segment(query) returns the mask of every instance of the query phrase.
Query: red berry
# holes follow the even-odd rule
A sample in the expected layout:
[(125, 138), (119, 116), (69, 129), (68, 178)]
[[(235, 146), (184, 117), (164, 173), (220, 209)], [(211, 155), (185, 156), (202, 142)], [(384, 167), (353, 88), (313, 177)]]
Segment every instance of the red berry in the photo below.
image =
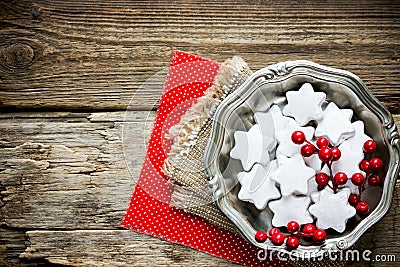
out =
[(380, 185), (381, 181), (381, 177), (377, 175), (373, 175), (369, 177), (368, 180), (368, 184), (371, 186), (375, 186)]
[(341, 152), (339, 148), (334, 147), (334, 148), (331, 149), (332, 155), (332, 160), (335, 161), (339, 160), (341, 156)]
[(348, 200), (350, 205), (355, 206), (356, 206), (359, 201), (360, 203), (360, 196), (356, 194), (350, 194), (349, 198)]
[(377, 147), (376, 142), (372, 140), (368, 140), (364, 143), (363, 148), (364, 152), (368, 154), (371, 154), (375, 152)]
[(296, 249), (299, 245), (299, 241), (297, 237), (291, 236), (287, 238), (286, 243), (287, 247), (290, 249)]
[(255, 236), (255, 240), (260, 243), (262, 243), (266, 241), (268, 237), (266, 233), (267, 232), (261, 231), (257, 231), (259, 232), (256, 232)]
[(271, 228), (269, 231), (269, 235), (271, 236), (277, 233), (281, 233), (281, 231), (277, 228)]
[(292, 233), (293, 233), (297, 232), (300, 228), (300, 225), (295, 221), (290, 221), (287, 225), (287, 230)]
[(324, 230), (318, 229), (314, 231), (313, 236), (314, 241), (320, 243), (318, 242), (322, 242), (325, 241), (326, 237), (326, 232)]
[(369, 211), (369, 206), (367, 202), (361, 201), (359, 202), (358, 202), (356, 206), (356, 210), (358, 214), (363, 215), (367, 214)]
[(364, 183), (365, 179), (362, 173), (354, 173), (351, 178), (352, 183), (355, 185), (360, 186)]
[(301, 131), (294, 131), (292, 134), (291, 138), (294, 143), (299, 145), (305, 142), (306, 138), (304, 133)]
[(383, 165), (383, 163), (381, 159), (377, 158), (372, 158), (371, 160), (370, 158), (369, 164), (370, 162), (370, 166), (372, 170), (372, 171), (376, 171), (382, 169)]
[(332, 152), (330, 148), (328, 147), (323, 147), (323, 149), (322, 147), (318, 153), (318, 155), (321, 161), (325, 162), (329, 162), (332, 158)]
[(315, 178), (316, 182), (319, 186), (325, 186), (327, 185), (329, 181), (329, 176), (325, 173), (321, 172), (317, 174)]
[(316, 152), (316, 150), (315, 146), (312, 145), (307, 143), (308, 144), (303, 145), (301, 148), (301, 155), (304, 157), (308, 157), (312, 155)]
[(334, 178), (335, 182), (339, 185), (344, 185), (347, 181), (348, 179), (347, 175), (343, 172), (339, 172), (335, 174)]
[(285, 239), (285, 235), (284, 235), (280, 233), (276, 233), (271, 236), (271, 240), (274, 245), (281, 245), (283, 244)]
[(313, 234), (316, 229), (316, 226), (315, 225), (310, 223), (311, 224), (307, 224), (303, 226), (303, 233), (306, 234)]
[(371, 163), (367, 160), (365, 159), (363, 160), (362, 160), (359, 166), (361, 170), (366, 171), (364, 172), (369, 172), (371, 167), (370, 164)]
[(317, 140), (316, 145), (317, 143), (318, 148), (327, 147), (329, 144), (329, 140), (327, 138), (323, 137), (319, 137)]

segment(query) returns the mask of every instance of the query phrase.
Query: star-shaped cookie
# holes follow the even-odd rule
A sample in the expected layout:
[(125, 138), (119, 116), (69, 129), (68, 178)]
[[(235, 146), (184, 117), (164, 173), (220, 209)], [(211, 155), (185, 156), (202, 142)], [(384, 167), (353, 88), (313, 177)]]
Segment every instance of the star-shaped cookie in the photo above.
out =
[[(307, 166), (312, 168), (317, 172), (319, 172), (321, 169), (323, 165), (322, 161), (319, 159), (318, 154), (314, 154), (308, 157), (303, 157), (305, 162)], [(316, 140), (312, 140), (308, 139), (313, 145), (317, 147), (316, 142)]]
[(364, 131), (364, 125), (363, 121), (359, 121), (356, 121), (353, 123), (352, 124), (355, 131), (354, 136), (351, 137), (346, 140), (350, 145), (352, 150), (355, 152), (363, 153), (363, 147), (364, 143), (368, 140), (371, 140), (372, 138), (365, 134)]
[(310, 198), (307, 196), (302, 196), (300, 197), (292, 195), (287, 196), (283, 196), (280, 200), (271, 201), (268, 206), (274, 214), (272, 221), (272, 226), (277, 227), (285, 226), (291, 221), (296, 221), (301, 225), (313, 222), (313, 219), (308, 211), (308, 208), (310, 204)]
[(276, 159), (266, 166), (258, 164), (254, 165), (250, 172), (240, 172), (238, 175), (238, 179), (241, 185), (241, 188), (237, 197), (241, 200), (250, 202), (254, 204), (257, 209), (261, 210), (265, 208), (267, 204), (270, 200), (280, 198), (281, 195), (278, 189), (275, 185), (276, 183), (270, 179), (269, 175), (272, 170), (277, 168), (277, 164)]
[(319, 92), (314, 92), (312, 85), (308, 83), (304, 83), (298, 91), (287, 91), (286, 95), (288, 103), (283, 109), (283, 114), (292, 117), (297, 121), (299, 125), (303, 126), (313, 120), (317, 120), (322, 118), (322, 109), (321, 107), (326, 98), (325, 93)]
[[(359, 187), (357, 185), (353, 184), (352, 180), (351, 182), (351, 177), (349, 177), (347, 182), (343, 186), (339, 186), (342, 188), (346, 188), (350, 189), (350, 192), (354, 194), (359, 194)], [(364, 172), (360, 172), (363, 174), (364, 176)]]
[(308, 182), (308, 191), (307, 195), (310, 196), (311, 196), (315, 193), (316, 193), (320, 192), (318, 190), (318, 185), (315, 180), (315, 178), (314, 176), (312, 180), (311, 178)]
[(259, 163), (265, 165), (270, 161), (269, 150), (272, 144), (270, 142), (274, 142), (272, 138), (263, 138), (259, 125), (255, 124), (250, 128), (248, 132), (240, 131), (236, 131), (234, 134), (235, 145), (230, 152), (230, 156), (235, 159), (239, 159), (240, 160), (245, 171), (250, 171), (251, 167), (256, 163)]
[(302, 127), (297, 124), (293, 119), (291, 119), (284, 130), (276, 133), (276, 138), (279, 144), (277, 148), (276, 153), (278, 155), (284, 155), (288, 157), (292, 157), (294, 155), (298, 153), (300, 153), (301, 145), (298, 145), (292, 142), (291, 136), (294, 131), (300, 131), (304, 132), (305, 135), (307, 140), (311, 140), (313, 136), (314, 132), (314, 128), (312, 127)]
[(274, 124), (275, 120), (274, 121), (272, 114), (271, 116), (271, 112), (258, 112), (254, 114), (254, 117), (256, 122), (259, 126), (264, 140), (263, 143), (269, 146), (266, 148), (269, 149), (275, 148), (276, 144), (275, 133), (276, 135), (275, 127), (271, 127), (275, 125)]
[(312, 168), (317, 172), (319, 172), (321, 169), (322, 164), (320, 159), (319, 158), (317, 154), (314, 154), (308, 157), (304, 157), (304, 160), (307, 166)]
[(271, 179), (277, 182), (280, 186), (281, 192), (283, 196), (287, 196), (293, 193), (306, 195), (308, 192), (308, 184), (309, 180), (313, 178), (315, 174), (315, 170), (305, 165), (303, 158), (300, 154), (297, 154), (291, 158), (289, 158), (282, 156), (278, 156), (277, 160), (278, 162), (278, 167), (275, 171), (271, 172)]
[(354, 135), (354, 128), (351, 123), (351, 119), (354, 112), (350, 109), (339, 109), (334, 102), (330, 102), (324, 111), (322, 119), (317, 121), (317, 127), (315, 131), (315, 136), (318, 137), (325, 136), (329, 140), (332, 145), (337, 146), (341, 143), (346, 139)]
[(356, 214), (355, 208), (351, 206), (348, 202), (348, 198), (350, 194), (350, 189), (344, 188), (335, 194), (330, 190), (325, 189), (321, 191), (317, 203), (310, 206), (309, 211), (311, 214), (317, 218), (316, 224), (317, 228), (322, 229), (326, 229), (331, 228), (341, 233), (345, 230), (347, 221)]
[(330, 181), (327, 183), (331, 186), (331, 187), (328, 186), (327, 186), (320, 191), (316, 190), (318, 191), (311, 191), (311, 190), (315, 189), (311, 186), (310, 192), (312, 193), (308, 195), (310, 196), (312, 202), (315, 203), (319, 201), (319, 198), (322, 191), (325, 190), (331, 191), (332, 193), (334, 192), (332, 188), (331, 188), (332, 186), (332, 182)]
[(272, 105), (268, 112), (271, 114), (274, 123), (275, 131), (276, 133), (285, 129), (287, 125), (292, 119), (283, 115), (279, 106), (275, 105)]

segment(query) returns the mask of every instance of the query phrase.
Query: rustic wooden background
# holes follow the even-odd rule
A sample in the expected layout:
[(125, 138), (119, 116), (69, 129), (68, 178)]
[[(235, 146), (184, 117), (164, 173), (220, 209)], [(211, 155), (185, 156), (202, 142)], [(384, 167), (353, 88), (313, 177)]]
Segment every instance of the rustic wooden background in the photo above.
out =
[[(400, 125), (400, 54), (400, 3), (396, 1), (368, 1), (344, 0), (307, 2), (303, 1), (225, 1), (218, 4), (213, 1), (80, 1), (17, 1), (1, 0), (0, 5), (0, 194), (0, 266), (33, 266), (45, 264), (60, 266), (120, 265), (227, 266), (232, 264), (197, 251), (119, 228), (119, 224), (133, 189), (133, 183), (126, 168), (122, 152), (121, 130), (124, 111), (136, 91), (135, 120), (138, 129), (132, 133), (138, 142), (131, 145), (138, 151), (134, 159), (136, 176), (141, 164), (145, 144), (142, 140), (148, 116), (154, 117), (154, 106), (160, 93), (161, 81), (141, 91), (137, 89), (145, 80), (168, 65), (172, 50), (177, 49), (188, 51), (221, 61), (233, 55), (241, 55), (254, 70), (269, 64), (287, 60), (304, 59), (348, 70), (360, 76), (376, 96), (394, 115), (396, 122)], [(399, 214), (400, 194), (397, 188), (389, 213), (359, 240), (358, 248), (371, 249), (374, 254), (394, 254), (400, 262)], [(395, 266), (399, 263), (386, 263), (386, 266)], [(371, 266), (383, 266), (372, 261)]]

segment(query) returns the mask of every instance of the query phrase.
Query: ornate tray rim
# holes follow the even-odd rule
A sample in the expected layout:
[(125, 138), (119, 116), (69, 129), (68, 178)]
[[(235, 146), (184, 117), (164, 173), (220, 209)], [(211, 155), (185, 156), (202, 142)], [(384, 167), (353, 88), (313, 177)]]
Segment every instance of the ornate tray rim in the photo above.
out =
[(282, 251), (284, 247), (276, 246), (266, 243), (257, 243), (254, 239), (255, 229), (249, 226), (240, 216), (236, 216), (236, 211), (231, 209), (225, 197), (227, 189), (223, 186), (222, 175), (218, 167), (218, 162), (213, 160), (222, 147), (224, 128), (222, 127), (231, 113), (235, 110), (230, 107), (243, 102), (245, 97), (240, 97), (249, 94), (255, 91), (258, 87), (253, 85), (259, 82), (271, 81), (293, 73), (296, 70), (302, 70), (328, 77), (332, 80), (332, 76), (338, 80), (351, 85), (349, 87), (381, 121), (384, 134), (384, 140), (388, 145), (389, 155), (390, 161), (383, 188), (381, 199), (375, 209), (355, 227), (355, 229), (348, 234), (340, 237), (329, 239), (323, 244), (319, 246), (299, 246), (299, 248), (290, 252), (292, 256), (303, 256), (307, 253), (313, 257), (318, 257), (327, 252), (347, 249), (353, 245), (361, 236), (366, 230), (378, 221), (387, 213), (390, 206), (393, 193), (400, 168), (399, 161), (400, 150), (399, 145), (399, 135), (392, 116), (389, 112), (369, 90), (360, 78), (350, 72), (338, 69), (328, 67), (304, 60), (297, 60), (278, 63), (259, 70), (252, 75), (233, 93), (223, 100), (217, 109), (214, 116), (214, 120), (220, 123), (213, 123), (210, 139), (206, 148), (205, 157), (206, 174), (209, 187), (211, 191), (215, 202), (217, 206), (235, 225), (243, 236), (251, 243), (260, 248), (275, 251)]

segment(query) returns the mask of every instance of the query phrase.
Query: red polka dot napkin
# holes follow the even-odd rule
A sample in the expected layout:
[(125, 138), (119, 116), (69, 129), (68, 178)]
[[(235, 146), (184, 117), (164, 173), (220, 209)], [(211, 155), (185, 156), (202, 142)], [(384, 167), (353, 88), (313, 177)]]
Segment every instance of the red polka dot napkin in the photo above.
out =
[(122, 226), (137, 232), (161, 238), (171, 242), (184, 245), (215, 256), (234, 262), (249, 266), (290, 266), (289, 264), (276, 260), (264, 259), (266, 253), (251, 245), (240, 236), (215, 226), (201, 218), (171, 207), (168, 204), (173, 189), (161, 171), (170, 144), (164, 136), (170, 127), (178, 122), (183, 112), (176, 112), (176, 108), (183, 111), (190, 107), (198, 97), (202, 96), (204, 92), (211, 84), (221, 64), (195, 55), (179, 51), (174, 53), (170, 63), (170, 68), (166, 78), (154, 127), (150, 139), (145, 160), (127, 211), (122, 220)]

